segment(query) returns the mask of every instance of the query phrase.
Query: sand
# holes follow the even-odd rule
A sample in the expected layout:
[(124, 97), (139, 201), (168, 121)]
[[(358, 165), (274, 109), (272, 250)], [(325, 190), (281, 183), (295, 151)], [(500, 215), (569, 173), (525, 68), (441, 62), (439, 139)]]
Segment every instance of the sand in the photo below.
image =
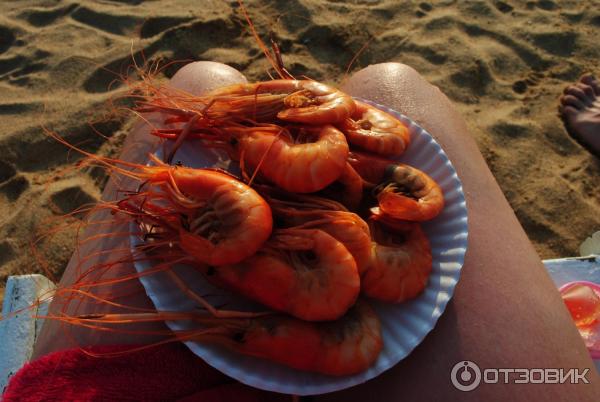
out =
[[(464, 1), (400, 2), (393, 0), (318, 1), (314, 0), (260, 0), (245, 3), (258, 30), (267, 40), (270, 32), (281, 46), (286, 64), (293, 73), (338, 85), (355, 53), (368, 43), (351, 68), (352, 72), (373, 63), (395, 61), (410, 64), (441, 89), (456, 103), (494, 174), (541, 258), (577, 255), (580, 242), (600, 227), (600, 162), (567, 136), (556, 113), (556, 101), (564, 86), (588, 71), (600, 72), (600, 13), (597, 1)], [(77, 158), (45, 135), (42, 126), (59, 132), (70, 141), (102, 155), (116, 155), (131, 124), (130, 118), (113, 116), (109, 100), (118, 96), (122, 88), (118, 73), (125, 73), (133, 58), (153, 61), (212, 60), (230, 64), (245, 73), (250, 80), (266, 79), (267, 65), (234, 1), (83, 1), (0, 1), (0, 284), (11, 274), (45, 272), (58, 279), (71, 254), (80, 219), (62, 215), (99, 198), (104, 176), (96, 170), (79, 172), (71, 167)], [(164, 69), (164, 77), (171, 77), (179, 64)], [(59, 221), (70, 225), (68, 229), (52, 230)], [(106, 137), (100, 137), (90, 125), (91, 121)], [(48, 235), (37, 242), (38, 234)]]

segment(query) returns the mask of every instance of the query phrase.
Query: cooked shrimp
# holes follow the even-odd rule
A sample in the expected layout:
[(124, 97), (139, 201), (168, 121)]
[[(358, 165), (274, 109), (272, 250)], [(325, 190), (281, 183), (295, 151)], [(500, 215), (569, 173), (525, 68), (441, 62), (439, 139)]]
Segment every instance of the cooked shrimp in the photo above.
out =
[(319, 210), (336, 211), (344, 211), (348, 212), (348, 209), (341, 203), (332, 199), (326, 198), (316, 194), (303, 194), (288, 192), (270, 185), (258, 184), (258, 183), (252, 186), (264, 197), (271, 203), (283, 206), (291, 206), (303, 211)]
[(329, 186), (323, 190), (322, 194), (330, 198), (336, 199), (346, 206), (350, 210), (355, 211), (359, 208), (363, 195), (363, 180), (350, 163), (347, 163), (339, 178)]
[[(162, 215), (171, 215), (177, 211), (177, 220), (170, 226), (178, 231), (179, 237), (178, 245), (185, 251), (201, 262), (213, 265), (219, 265), (236, 263), (248, 257), (258, 250), (270, 235), (272, 228), (272, 217), (270, 208), (263, 198), (246, 185), (226, 174), (206, 169), (193, 169), (181, 167), (162, 166), (138, 168), (137, 176), (153, 185), (158, 185), (165, 193), (169, 201), (168, 205), (163, 208)], [(147, 194), (139, 205), (140, 211), (151, 214), (146, 218), (138, 212), (137, 219), (156, 222), (156, 212), (161, 209), (152, 203), (152, 198)], [(120, 206), (126, 205), (121, 201)]]
[[(203, 139), (206, 146), (210, 146), (224, 148), (232, 159), (239, 161), (243, 168), (257, 169), (261, 176), (280, 187), (290, 192), (307, 193), (321, 190), (339, 178), (344, 171), (349, 150), (345, 137), (341, 132), (331, 125), (285, 129), (279, 126), (265, 124), (252, 127), (237, 125), (231, 125), (220, 128), (199, 129), (189, 134), (188, 137)], [(179, 133), (175, 130), (159, 131), (154, 134), (168, 138), (176, 138)]]
[(353, 213), (341, 210), (325, 210), (321, 209), (317, 210), (310, 208), (305, 209), (300, 205), (268, 197), (267, 199), (278, 222), (283, 222), (287, 225), (296, 228), (313, 228), (322, 230), (330, 235), (343, 244), (352, 255), (356, 263), (359, 275), (362, 275), (370, 262), (371, 254), (371, 238), (369, 228), (366, 222), (359, 216)]
[(369, 224), (373, 240), (371, 260), (369, 266), (361, 280), (361, 290), (364, 294), (379, 300), (396, 303), (411, 299), (415, 297), (422, 292), (426, 285), (432, 268), (432, 256), (429, 241), (418, 223), (395, 221), (388, 218), (374, 216), (369, 219)]
[(442, 190), (432, 178), (422, 171), (413, 167), (362, 153), (354, 152), (349, 156), (349, 161), (365, 181), (374, 184), (373, 192), (377, 199), (380, 211), (394, 218), (413, 221), (423, 221), (432, 219), (440, 213), (444, 205), (444, 198)]
[(276, 118), (286, 121), (314, 125), (330, 124), (342, 121), (352, 115), (355, 109), (355, 104), (352, 97), (334, 88), (318, 82), (309, 80), (298, 80), (283, 79), (247, 84), (237, 84), (220, 88), (201, 96), (193, 96), (184, 92), (163, 88), (150, 88), (153, 96), (146, 100), (138, 103), (140, 112), (160, 111), (179, 118), (179, 122), (198, 115), (202, 121), (224, 123), (245, 121), (249, 119), (256, 122), (270, 122)]
[[(270, 207), (253, 189), (228, 175), (213, 171), (183, 168), (169, 168), (169, 182), (163, 182), (163, 188), (167, 189), (174, 202), (181, 200), (181, 195), (201, 205), (185, 217), (189, 223), (189, 228), (180, 228), (180, 246), (199, 261), (214, 265), (232, 264), (242, 260), (256, 252), (271, 234), (272, 222)], [(157, 183), (154, 177), (150, 182)]]
[(398, 156), (402, 154), (408, 146), (410, 141), (410, 135), (407, 126), (395, 117), (377, 108), (366, 103), (355, 100), (356, 108), (354, 113), (348, 118), (337, 125), (347, 138), (349, 143), (362, 149), (385, 157)]
[(285, 312), (299, 318), (312, 321), (335, 320), (344, 314), (355, 302), (360, 290), (360, 280), (354, 259), (343, 244), (322, 230), (310, 229), (276, 229), (272, 238), (256, 254), (237, 264), (214, 267), (199, 267), (209, 280), (222, 285), (278, 311)]
[(297, 369), (338, 376), (355, 374), (364, 371), (372, 365), (380, 354), (383, 344), (379, 319), (373, 310), (364, 302), (359, 302), (342, 317), (333, 322), (317, 323), (303, 321), (283, 316), (268, 316), (250, 320), (229, 320), (222, 324), (223, 333), (200, 335), (194, 339), (221, 345), (240, 353), (274, 361)]
[[(288, 136), (267, 137), (259, 134), (253, 138), (246, 136), (240, 141), (244, 150), (244, 160), (250, 167), (259, 168), (260, 173), (271, 181), (285, 190), (293, 192), (306, 193), (313, 192), (323, 189), (341, 176), (344, 170), (348, 153), (348, 145), (342, 133), (331, 125), (327, 125), (317, 128), (302, 128), (294, 141)], [(302, 144), (298, 141), (307, 141)]]
[[(134, 195), (121, 200), (114, 208), (123, 212), (134, 213), (141, 222), (164, 223), (168, 227), (162, 228), (178, 235), (177, 245), (201, 262), (213, 265), (233, 264), (243, 260), (256, 252), (272, 233), (272, 214), (269, 205), (256, 191), (228, 174), (209, 169), (196, 169), (166, 165), (155, 157), (151, 157), (156, 166), (145, 166), (114, 159), (106, 158), (92, 154), (75, 147), (56, 135), (52, 135), (55, 139), (88, 157), (87, 164), (98, 164), (127, 177), (132, 178), (151, 186), (160, 188), (162, 192), (151, 191), (143, 193), (142, 197)], [(127, 170), (121, 167), (126, 167), (133, 170)]]
[(93, 328), (117, 331), (116, 325), (137, 322), (180, 320), (194, 321), (203, 325), (203, 329), (184, 331), (175, 331), (173, 340), (192, 341), (217, 345), (238, 353), (272, 361), (296, 369), (336, 376), (352, 375), (368, 369), (377, 359), (383, 347), (380, 320), (371, 307), (363, 301), (358, 301), (342, 318), (329, 322), (308, 322), (284, 315), (278, 314), (249, 318), (216, 318), (197, 313), (182, 313), (166, 312), (123, 314), (100, 314), (88, 316), (72, 317), (59, 316), (50, 318)]
[(354, 213), (344, 212), (333, 212), (324, 214), (323, 218), (307, 222), (304, 227), (313, 227), (318, 228), (328, 233), (342, 243), (354, 257), (359, 275), (363, 274), (367, 268), (370, 254), (370, 236), (369, 229), (364, 220)]
[(279, 110), (275, 116), (282, 120), (307, 124), (316, 125), (335, 123), (343, 120), (352, 115), (355, 109), (355, 102), (350, 96), (330, 86), (311, 80), (274, 80), (251, 84), (243, 84), (230, 86), (215, 90), (206, 96), (219, 98), (224, 97), (250, 96), (249, 102), (246, 106), (248, 111), (252, 112), (263, 109), (267, 110), (258, 96), (265, 94), (268, 100), (270, 95), (283, 95)]

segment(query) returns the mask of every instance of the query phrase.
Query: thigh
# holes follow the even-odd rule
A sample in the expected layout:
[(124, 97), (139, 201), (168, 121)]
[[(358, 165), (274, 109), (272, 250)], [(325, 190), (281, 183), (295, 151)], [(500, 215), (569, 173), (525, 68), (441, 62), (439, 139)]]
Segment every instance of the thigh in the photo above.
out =
[[(133, 312), (130, 307), (140, 310), (154, 308), (140, 283), (135, 277), (136, 273), (132, 263), (129, 241), (129, 219), (120, 219), (106, 210), (100, 210), (90, 215), (87, 227), (79, 241), (78, 246), (65, 271), (58, 287), (58, 292), (49, 308), (51, 314), (65, 313), (71, 316), (96, 313)], [(128, 329), (138, 332), (135, 336), (125, 333), (92, 330), (76, 326), (67, 326), (47, 319), (35, 346), (34, 359), (50, 352), (72, 347), (105, 344), (142, 344), (164, 339), (164, 336), (152, 333), (166, 331), (163, 323), (140, 324), (131, 325)], [(186, 65), (174, 75), (169, 85), (173, 88), (184, 90), (193, 94), (199, 94), (221, 86), (245, 82), (245, 77), (235, 69), (222, 64), (211, 62), (197, 62)], [(146, 163), (148, 153), (153, 152), (157, 145), (157, 140), (149, 134), (150, 128), (162, 125), (162, 119), (156, 113), (137, 122), (126, 140), (120, 159), (130, 162)], [(102, 196), (103, 200), (109, 202), (117, 199), (119, 191), (135, 189), (140, 183), (120, 177), (115, 177), (108, 182)], [(102, 286), (80, 289), (88, 291), (102, 299), (109, 299), (114, 305), (70, 291), (76, 282), (80, 284), (102, 282)]]
[[(440, 90), (429, 84), (411, 67), (394, 63), (371, 66), (358, 72), (345, 83), (345, 92), (386, 105), (412, 118), (432, 134), (448, 154), (462, 181), (467, 201), (469, 225), (469, 244), (461, 278), (452, 300), (434, 329), (409, 357), (392, 369), (366, 384), (338, 393), (322, 396), (322, 400), (355, 400), (360, 401), (393, 400), (530, 400), (549, 397), (553, 400), (594, 400), (594, 391), (598, 392), (597, 373), (555, 287), (468, 132), (467, 126)], [(587, 378), (593, 382), (589, 385), (483, 385), (468, 394), (454, 389), (449, 379), (452, 367), (462, 360), (474, 360), (480, 367), (497, 368), (591, 368)]]

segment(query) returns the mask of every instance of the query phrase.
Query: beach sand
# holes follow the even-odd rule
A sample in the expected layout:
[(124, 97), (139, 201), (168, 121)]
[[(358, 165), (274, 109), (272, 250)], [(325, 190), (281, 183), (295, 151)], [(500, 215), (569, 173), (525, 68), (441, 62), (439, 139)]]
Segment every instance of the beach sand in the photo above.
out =
[[(286, 65), (293, 74), (339, 85), (353, 57), (367, 44), (350, 69), (354, 71), (373, 63), (393, 61), (411, 65), (451, 98), (468, 123), (485, 158), (541, 258), (577, 255), (580, 242), (600, 227), (600, 162), (567, 136), (556, 113), (557, 99), (563, 88), (588, 70), (600, 73), (600, 12), (596, 1), (462, 1), (400, 2), (393, 0), (318, 1), (314, 0), (266, 0), (245, 2), (256, 28), (266, 41), (271, 33), (280, 45)], [(2, 1), (0, 9), (0, 284), (8, 275), (50, 271), (57, 280), (71, 254), (80, 220), (61, 216), (99, 197), (104, 176), (96, 170), (80, 172), (72, 167), (78, 157), (45, 135), (42, 126), (62, 134), (67, 140), (104, 155), (116, 155), (132, 120), (115, 116), (108, 100), (116, 98), (122, 89), (119, 75), (132, 65), (132, 53), (140, 63), (143, 55), (149, 61), (213, 60), (229, 64), (244, 72), (250, 80), (267, 79), (268, 64), (251, 35), (235, 1), (101, 1), (76, 3), (68, 1)], [(164, 68), (164, 76), (171, 77), (181, 63)], [(53, 230), (58, 221), (72, 224), (69, 229)], [(48, 235), (34, 244), (37, 234)]]

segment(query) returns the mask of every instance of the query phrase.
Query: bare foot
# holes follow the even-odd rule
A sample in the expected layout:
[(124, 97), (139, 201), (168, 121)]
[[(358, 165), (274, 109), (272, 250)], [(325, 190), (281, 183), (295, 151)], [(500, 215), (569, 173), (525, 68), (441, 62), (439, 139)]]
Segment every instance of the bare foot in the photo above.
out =
[(582, 76), (578, 82), (565, 88), (564, 93), (559, 100), (559, 113), (569, 134), (582, 145), (592, 153), (600, 158), (600, 83), (592, 74), (587, 74)]

